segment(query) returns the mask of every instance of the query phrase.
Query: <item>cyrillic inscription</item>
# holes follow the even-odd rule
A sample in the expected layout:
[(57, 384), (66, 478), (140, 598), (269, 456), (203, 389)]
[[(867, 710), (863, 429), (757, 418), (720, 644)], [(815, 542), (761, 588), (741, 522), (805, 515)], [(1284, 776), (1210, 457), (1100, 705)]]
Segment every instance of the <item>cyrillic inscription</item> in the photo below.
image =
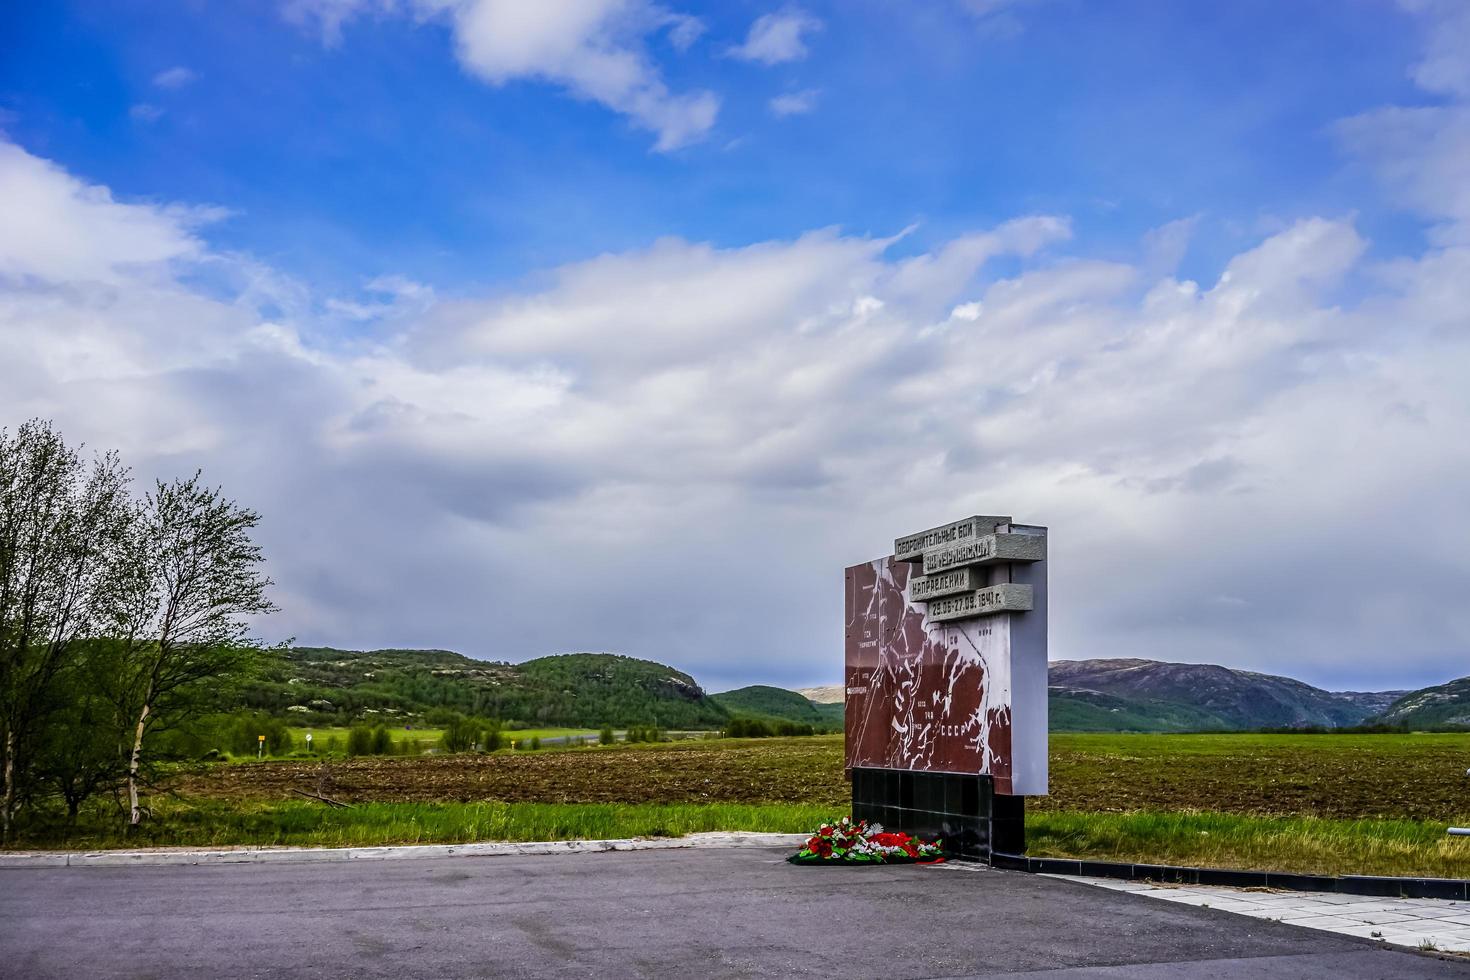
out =
[(980, 588), (986, 585), (982, 577), (974, 567), (962, 567), (933, 575), (911, 577), (908, 584), (910, 601), (919, 602), (926, 602), (939, 597)]
[(917, 561), (925, 550), (947, 544), (972, 539), (980, 535), (991, 533), (997, 524), (1010, 523), (1011, 518), (1007, 516), (973, 516), (963, 520), (895, 540), (894, 556), (897, 561)]
[(1030, 611), (1033, 607), (1033, 589), (1031, 585), (1009, 584), (998, 584), (958, 595), (934, 600), (928, 604), (927, 617), (932, 623), (1007, 612), (1019, 612)]
[(1030, 562), (1043, 560), (1045, 556), (1045, 537), (1026, 534), (995, 533), (980, 536), (950, 545), (930, 549), (923, 552), (923, 574), (930, 575), (963, 566), (990, 564), (1001, 562)]

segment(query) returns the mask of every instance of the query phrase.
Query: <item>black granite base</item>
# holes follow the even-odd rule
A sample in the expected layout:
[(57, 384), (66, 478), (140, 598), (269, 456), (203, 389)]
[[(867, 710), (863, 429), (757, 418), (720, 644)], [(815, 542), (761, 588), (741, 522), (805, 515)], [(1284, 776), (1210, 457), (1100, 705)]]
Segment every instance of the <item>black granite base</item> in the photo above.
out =
[(941, 838), (947, 853), (987, 861), (992, 850), (1011, 853), (1024, 851), (1024, 797), (995, 794), (991, 777), (983, 776), (866, 768), (852, 768), (852, 817), (881, 823), (886, 829), (903, 831), (926, 839)]

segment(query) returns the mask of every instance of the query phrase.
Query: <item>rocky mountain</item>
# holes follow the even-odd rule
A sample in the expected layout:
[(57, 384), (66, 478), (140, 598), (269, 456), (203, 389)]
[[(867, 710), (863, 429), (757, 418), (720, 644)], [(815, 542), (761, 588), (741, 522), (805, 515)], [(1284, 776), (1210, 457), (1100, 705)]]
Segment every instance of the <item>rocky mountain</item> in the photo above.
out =
[(1470, 728), (1470, 677), (1464, 677), (1444, 684), (1406, 693), (1388, 706), (1375, 721), (1417, 729), (1440, 728)]
[(839, 684), (799, 689), (795, 692), (815, 703), (822, 704), (844, 704), (845, 696), (844, 686)]
[[(1100, 707), (1097, 695), (1111, 696), (1127, 703), (1106, 706), (1107, 714), (1130, 713), (1158, 725), (1150, 730), (1242, 730), (1281, 727), (1344, 727), (1360, 724), (1379, 714), (1398, 692), (1366, 693), (1325, 691), (1294, 679), (1208, 664), (1184, 664), (1135, 659), (1053, 661), (1049, 673), (1053, 705)], [(1077, 707), (1072, 715), (1090, 715), (1097, 722), (1096, 713)]]

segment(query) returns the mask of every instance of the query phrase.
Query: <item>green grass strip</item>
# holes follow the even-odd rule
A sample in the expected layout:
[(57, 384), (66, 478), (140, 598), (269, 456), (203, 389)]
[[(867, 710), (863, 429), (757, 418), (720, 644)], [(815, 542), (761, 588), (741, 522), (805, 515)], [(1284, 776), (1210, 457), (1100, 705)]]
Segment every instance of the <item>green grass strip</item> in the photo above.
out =
[(115, 821), (92, 820), (68, 835), (59, 831), (29, 836), (22, 847), (112, 848), (150, 846), (363, 846), (491, 841), (536, 841), (678, 836), (713, 831), (807, 832), (836, 815), (829, 807), (795, 804), (562, 804), (540, 803), (364, 803), (344, 810), (306, 801), (269, 803), (159, 802), (151, 820), (134, 836), (125, 836)]
[(1027, 814), (1027, 853), (1033, 856), (1068, 857), (1127, 862), (1340, 875), (1353, 874), (1470, 878), (1470, 839), (1447, 837), (1445, 824), (1424, 821), (1375, 819), (1343, 820), (1306, 817), (1262, 817), (1212, 812), (1155, 812), (1109, 813), (1064, 811)]

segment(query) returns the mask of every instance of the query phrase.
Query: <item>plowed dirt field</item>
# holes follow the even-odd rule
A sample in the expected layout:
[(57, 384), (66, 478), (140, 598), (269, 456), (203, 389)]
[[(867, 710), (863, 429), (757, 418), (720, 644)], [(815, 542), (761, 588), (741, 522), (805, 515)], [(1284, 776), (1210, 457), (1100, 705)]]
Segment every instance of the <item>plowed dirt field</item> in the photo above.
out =
[[(1265, 815), (1310, 815), (1335, 818), (1405, 818), (1452, 821), (1470, 817), (1470, 735), (1057, 735), (1052, 738), (1052, 793), (1027, 803), (1033, 808), (1088, 811), (1203, 810)], [(326, 785), (334, 797), (350, 801), (448, 801), (690, 803), (717, 802), (785, 802), (845, 806), (850, 791), (843, 774), (841, 737), (696, 742), (644, 747), (406, 758), (365, 758), (332, 762)], [(296, 798), (293, 790), (315, 792), (324, 772), (316, 762), (269, 762), (202, 766), (181, 774), (174, 788), (186, 796), (254, 800)]]

